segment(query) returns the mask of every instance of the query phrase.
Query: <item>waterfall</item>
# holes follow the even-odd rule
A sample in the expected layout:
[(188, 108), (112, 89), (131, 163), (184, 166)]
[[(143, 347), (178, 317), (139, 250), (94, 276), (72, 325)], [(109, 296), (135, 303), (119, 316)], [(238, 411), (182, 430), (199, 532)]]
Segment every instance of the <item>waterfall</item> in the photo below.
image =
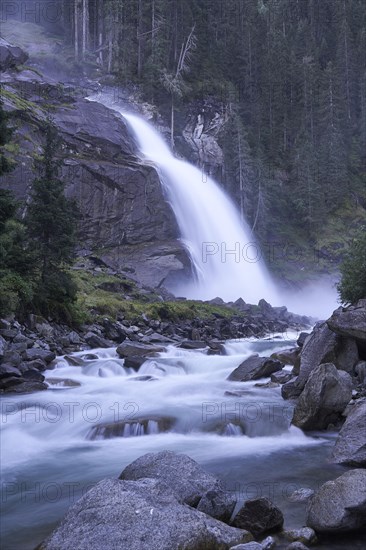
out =
[[(247, 302), (254, 303), (263, 298), (272, 303), (278, 303), (277, 293), (266, 268), (262, 251), (256, 242), (247, 223), (241, 220), (236, 206), (214, 180), (189, 163), (176, 158), (158, 132), (147, 122), (139, 116), (128, 113), (107, 98), (104, 104), (120, 113), (127, 122), (136, 138), (143, 159), (154, 164), (160, 176), (165, 195), (173, 210), (180, 230), (182, 241), (188, 252), (194, 268), (194, 280), (184, 282), (171, 290), (177, 295), (198, 299), (211, 299), (218, 296), (227, 301), (235, 300), (241, 297)], [(101, 96), (96, 101), (103, 102)]]

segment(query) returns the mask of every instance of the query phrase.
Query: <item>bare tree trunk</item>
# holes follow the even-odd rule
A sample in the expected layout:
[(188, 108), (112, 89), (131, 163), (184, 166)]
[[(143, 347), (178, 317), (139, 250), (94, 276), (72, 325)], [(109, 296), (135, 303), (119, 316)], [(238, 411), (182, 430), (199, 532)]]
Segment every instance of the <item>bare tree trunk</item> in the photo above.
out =
[(107, 69), (108, 73), (111, 73), (112, 68), (113, 54), (113, 45), (112, 30), (109, 31), (108, 48), (108, 64)]
[(173, 152), (175, 147), (174, 134), (174, 97), (172, 93), (171, 98), (171, 146)]
[(177, 8), (177, 4), (176, 0), (174, 0), (174, 61), (178, 60), (177, 59), (177, 57), (178, 49), (177, 51), (178, 45), (177, 47), (178, 39), (178, 21)]
[(151, 39), (151, 49), (152, 61), (154, 64), (155, 52), (155, 0), (152, 0), (152, 8), (151, 27), (151, 34), (152, 32)]
[(83, 0), (82, 11), (82, 54), (83, 60), (85, 57), (86, 48), (87, 42), (87, 0)]
[(137, 75), (139, 79), (141, 78), (142, 70), (142, 42), (143, 38), (142, 27), (142, 0), (138, 0), (138, 11), (137, 34), (137, 42), (138, 46), (137, 59)]
[(98, 2), (97, 18), (97, 22), (98, 42), (99, 56), (98, 60), (101, 66), (105, 65), (104, 64), (102, 45), (103, 45), (103, 33), (104, 35), (103, 23), (104, 19), (103, 18), (103, 5), (101, 1)]
[(241, 141), (241, 137), (239, 131), (239, 126), (238, 129), (238, 144), (239, 166), (239, 178), (240, 200), (240, 212), (241, 220), (244, 220), (244, 196), (243, 192), (244, 190), (242, 172), (242, 160)]
[(74, 46), (75, 58), (78, 59), (79, 57), (79, 41), (78, 20), (78, 6), (79, 0), (74, 0)]
[(252, 228), (252, 232), (254, 232), (256, 226), (258, 221), (261, 203), (262, 203), (262, 196), (261, 181), (259, 180), (258, 194), (258, 198), (257, 205), (256, 213)]
[(349, 75), (349, 66), (348, 51), (347, 28), (347, 23), (346, 4), (345, 0), (344, 0), (343, 4), (344, 18), (344, 41), (345, 53), (346, 75), (346, 86), (347, 108), (347, 112), (349, 120), (351, 118), (350, 105), (350, 98)]

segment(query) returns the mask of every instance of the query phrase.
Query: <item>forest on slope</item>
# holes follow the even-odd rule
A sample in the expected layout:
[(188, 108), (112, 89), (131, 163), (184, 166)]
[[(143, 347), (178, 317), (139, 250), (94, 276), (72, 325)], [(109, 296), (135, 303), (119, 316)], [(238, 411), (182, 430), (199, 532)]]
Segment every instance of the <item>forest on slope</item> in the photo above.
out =
[(315, 242), (330, 215), (357, 217), (357, 210), (366, 208), (366, 8), (364, 0), (158, 0), (83, 0), (64, 4), (64, 15), (73, 23), (65, 27), (65, 38), (73, 48), (77, 59), (86, 61), (94, 56), (122, 85), (139, 84), (147, 100), (156, 104), (168, 116), (173, 106), (177, 119), (187, 103), (211, 97), (220, 102), (230, 122), (220, 140), (225, 154), (225, 169), (222, 175), (222, 183), (241, 206), (243, 213), (262, 241), (274, 237), (274, 226), (285, 233), (307, 234)]

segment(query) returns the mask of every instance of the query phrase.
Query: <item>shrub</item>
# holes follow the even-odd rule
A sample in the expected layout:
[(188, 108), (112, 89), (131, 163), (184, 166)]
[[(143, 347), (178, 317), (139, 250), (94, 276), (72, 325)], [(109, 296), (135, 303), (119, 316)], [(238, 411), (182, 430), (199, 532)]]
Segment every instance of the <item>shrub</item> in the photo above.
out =
[(337, 288), (342, 302), (347, 304), (355, 302), (362, 298), (366, 298), (366, 226), (361, 228), (358, 236), (353, 241), (350, 246), (348, 253), (341, 266), (341, 280)]

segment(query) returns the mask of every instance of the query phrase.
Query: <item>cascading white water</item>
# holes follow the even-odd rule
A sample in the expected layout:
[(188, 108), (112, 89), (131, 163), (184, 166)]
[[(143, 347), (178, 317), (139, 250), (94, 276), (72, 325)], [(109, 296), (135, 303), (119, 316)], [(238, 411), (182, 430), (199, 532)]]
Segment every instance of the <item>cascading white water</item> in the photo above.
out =
[[(119, 112), (128, 123), (136, 137), (141, 153), (146, 160), (154, 163), (160, 175), (162, 183), (177, 220), (183, 242), (191, 258), (195, 271), (195, 280), (186, 282), (171, 290), (188, 298), (211, 299), (218, 296), (228, 301), (242, 297), (246, 302), (255, 303), (263, 297), (273, 304), (279, 304), (275, 287), (266, 269), (262, 253), (246, 223), (242, 221), (235, 206), (214, 180), (189, 163), (175, 158), (164, 140), (152, 126), (140, 117), (126, 112), (106, 98), (105, 104)], [(99, 95), (98, 102), (104, 102)]]
[(196, 273), (196, 282), (184, 284), (175, 291), (190, 298), (210, 299), (219, 296), (227, 301), (242, 298), (252, 303), (264, 298), (273, 303), (277, 302), (276, 292), (265, 266), (260, 249), (245, 222), (242, 222), (235, 206), (215, 182), (211, 178), (189, 163), (175, 158), (162, 138), (146, 121), (135, 115), (120, 112), (131, 127), (138, 141), (141, 152), (149, 161), (153, 161), (158, 168), (169, 201), (175, 214), (181, 233), (182, 239), (191, 257)]
[[(268, 496), (268, 486), (279, 480), (295, 481), (304, 486), (303, 471), (309, 471), (309, 480), (316, 480), (329, 448), (324, 439), (305, 436), (300, 429), (290, 425), (293, 405), (282, 401), (279, 388), (257, 388), (254, 382), (233, 382), (226, 378), (246, 357), (258, 351), (265, 356), (295, 341), (291, 340), (227, 342), (225, 356), (208, 356), (205, 350), (197, 351), (178, 349), (172, 346), (145, 363), (137, 372), (126, 367), (113, 348), (77, 352), (71, 357), (58, 358), (55, 369), (45, 372), (50, 390), (29, 395), (4, 395), (1, 404), (1, 459), (4, 550), (16, 548), (31, 550), (43, 539), (72, 503), (97, 481), (105, 477), (116, 477), (125, 466), (143, 454), (168, 449), (187, 454), (214, 473), (224, 475), (226, 487), (243, 499), (240, 487), (243, 480), (250, 479), (250, 486), (259, 488), (259, 496)], [(329, 464), (321, 475), (329, 480)], [(22, 516), (22, 528), (18, 523)], [(289, 451), (293, 459), (288, 460)]]

